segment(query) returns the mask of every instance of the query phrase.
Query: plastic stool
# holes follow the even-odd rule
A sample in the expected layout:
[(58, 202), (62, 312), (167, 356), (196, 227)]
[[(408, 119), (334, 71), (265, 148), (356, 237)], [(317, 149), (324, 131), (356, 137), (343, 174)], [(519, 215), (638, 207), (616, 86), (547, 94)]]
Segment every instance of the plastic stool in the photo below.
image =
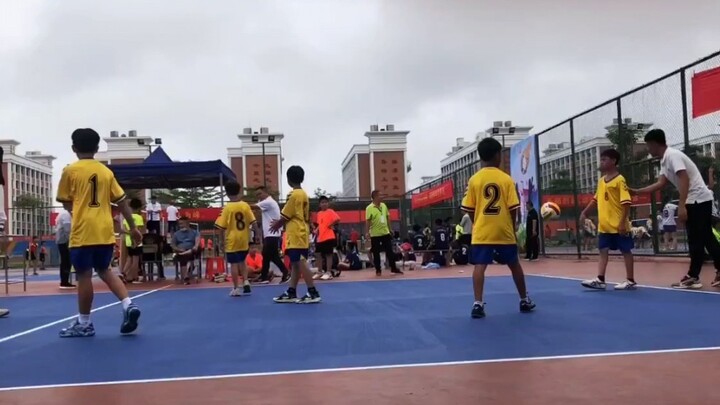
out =
[(213, 280), (216, 274), (225, 274), (226, 270), (224, 258), (220, 257), (213, 258), (206, 258), (206, 264), (205, 268), (206, 272), (206, 279)]

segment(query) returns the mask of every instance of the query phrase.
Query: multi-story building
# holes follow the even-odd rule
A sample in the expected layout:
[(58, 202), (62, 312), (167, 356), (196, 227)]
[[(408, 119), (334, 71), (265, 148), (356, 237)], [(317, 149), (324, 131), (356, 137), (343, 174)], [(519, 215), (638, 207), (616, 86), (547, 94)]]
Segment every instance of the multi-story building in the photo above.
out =
[(150, 155), (152, 146), (154, 139), (149, 136), (138, 136), (137, 131), (131, 130), (127, 135), (121, 134), (117, 131), (111, 131), (110, 136), (102, 138), (107, 145), (107, 149), (96, 154), (96, 159), (106, 164), (132, 164), (141, 163)]
[(343, 197), (366, 199), (370, 198), (371, 192), (376, 189), (391, 197), (399, 197), (405, 194), (407, 187), (406, 173), (407, 169), (407, 137), (409, 131), (395, 129), (394, 125), (386, 125), (385, 129), (376, 125), (372, 125), (369, 131), (364, 134), (368, 139), (368, 143), (353, 145), (342, 163)]
[[(600, 155), (604, 150), (614, 148), (613, 144), (606, 135), (599, 135), (585, 137), (575, 144), (576, 180), (579, 192), (584, 193), (592, 192), (596, 189), (600, 174), (598, 170)], [(572, 170), (571, 161), (572, 149), (569, 141), (550, 144), (540, 152), (540, 182), (542, 189), (550, 186), (554, 180), (569, 176)], [(633, 123), (629, 117), (624, 123), (632, 129), (646, 133), (654, 124), (650, 123)], [(642, 141), (641, 141), (633, 145), (632, 150), (634, 154), (638, 154), (647, 149)], [(612, 125), (605, 127), (606, 133), (617, 130), (619, 120), (615, 119)]]
[[(712, 157), (716, 159), (720, 159), (720, 134), (711, 134), (697, 138), (691, 139), (691, 145), (696, 147), (701, 148), (700, 155), (707, 157)], [(684, 149), (684, 142), (673, 145), (671, 147), (682, 150)]]
[(4, 194), (7, 219), (6, 230), (11, 235), (31, 236), (51, 233), (49, 218), (54, 196), (52, 188), (53, 166), (54, 156), (35, 151), (29, 151), (22, 155), (17, 154), (17, 147), (20, 143), (14, 140), (0, 140), (0, 146), (4, 148), (3, 172), (5, 177)]
[(251, 128), (246, 128), (238, 136), (241, 142), (240, 147), (227, 148), (229, 165), (235, 174), (241, 187), (248, 189), (261, 186), (266, 186), (269, 190), (279, 192), (282, 185), (282, 141), (284, 134), (269, 131), (265, 126), (254, 132)]

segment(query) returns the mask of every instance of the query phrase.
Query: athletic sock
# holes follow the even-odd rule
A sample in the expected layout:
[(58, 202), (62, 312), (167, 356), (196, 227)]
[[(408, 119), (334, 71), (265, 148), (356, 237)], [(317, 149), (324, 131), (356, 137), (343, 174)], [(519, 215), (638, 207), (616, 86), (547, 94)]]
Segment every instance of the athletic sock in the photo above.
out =
[(89, 324), (90, 322), (90, 314), (85, 315), (81, 314), (78, 315), (78, 320), (80, 324), (85, 325)]
[(130, 305), (132, 302), (130, 298), (128, 296), (121, 301), (123, 308), (123, 310), (127, 310)]
[(598, 274), (598, 279), (602, 282), (604, 283), (605, 281), (605, 276), (599, 275)]
[(247, 280), (245, 280), (243, 285), (246, 286), (250, 285), (250, 282)]
[(476, 301), (475, 300), (474, 305), (478, 305), (483, 306), (483, 303), (480, 301)]

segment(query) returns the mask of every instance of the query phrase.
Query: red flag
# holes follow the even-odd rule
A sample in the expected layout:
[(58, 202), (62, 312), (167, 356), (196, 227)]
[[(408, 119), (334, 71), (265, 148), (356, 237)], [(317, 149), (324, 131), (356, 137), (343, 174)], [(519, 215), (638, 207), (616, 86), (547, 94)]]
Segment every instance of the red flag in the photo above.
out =
[(694, 74), (692, 78), (692, 98), (693, 118), (697, 118), (709, 114), (720, 111), (720, 67)]

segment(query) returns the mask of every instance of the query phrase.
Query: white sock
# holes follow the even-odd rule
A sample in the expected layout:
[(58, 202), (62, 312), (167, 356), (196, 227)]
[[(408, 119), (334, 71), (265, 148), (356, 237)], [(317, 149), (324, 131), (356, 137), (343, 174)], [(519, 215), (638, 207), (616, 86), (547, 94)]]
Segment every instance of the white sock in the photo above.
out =
[(250, 282), (248, 280), (244, 280), (244, 284), (242, 285), (246, 286), (250, 285)]
[(78, 320), (80, 324), (85, 325), (89, 324), (90, 322), (90, 314), (85, 315), (81, 314), (78, 315)]
[(482, 306), (484, 305), (483, 302), (479, 301), (475, 301), (474, 305), (475, 304)]
[(130, 298), (128, 297), (126, 298), (124, 298), (121, 302), (124, 310), (128, 310), (127, 309), (132, 302)]

